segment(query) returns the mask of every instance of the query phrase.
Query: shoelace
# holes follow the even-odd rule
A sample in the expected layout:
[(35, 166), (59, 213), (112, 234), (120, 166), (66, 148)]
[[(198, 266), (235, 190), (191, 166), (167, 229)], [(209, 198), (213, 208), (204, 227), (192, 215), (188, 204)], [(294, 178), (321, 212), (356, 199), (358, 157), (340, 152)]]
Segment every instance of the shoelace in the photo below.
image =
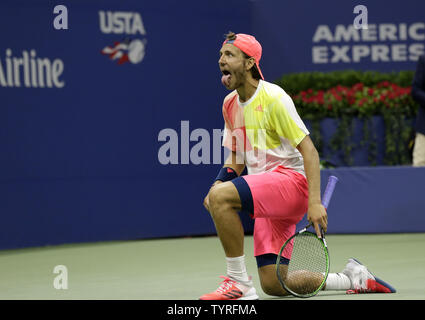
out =
[(229, 278), (224, 276), (221, 276), (219, 277), (224, 279), (221, 283), (217, 290), (218, 292), (223, 293), (230, 289), (233, 286), (234, 282), (234, 281)]

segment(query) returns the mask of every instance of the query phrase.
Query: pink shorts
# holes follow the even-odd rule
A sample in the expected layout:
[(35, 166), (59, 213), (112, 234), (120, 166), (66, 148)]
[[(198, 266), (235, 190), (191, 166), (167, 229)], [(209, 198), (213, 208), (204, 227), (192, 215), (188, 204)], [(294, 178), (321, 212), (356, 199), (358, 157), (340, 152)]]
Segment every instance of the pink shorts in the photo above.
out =
[[(250, 175), (246, 175), (232, 180), (238, 190), (242, 204), (242, 211), (250, 214), (255, 219), (254, 230), (254, 255), (257, 256), (265, 254), (278, 254), (282, 245), (295, 231), (296, 225), (302, 218), (308, 209), (308, 184), (306, 178), (301, 174), (293, 170), (280, 166), (273, 171), (260, 174)], [(290, 260), (291, 249), (284, 251), (282, 255)]]

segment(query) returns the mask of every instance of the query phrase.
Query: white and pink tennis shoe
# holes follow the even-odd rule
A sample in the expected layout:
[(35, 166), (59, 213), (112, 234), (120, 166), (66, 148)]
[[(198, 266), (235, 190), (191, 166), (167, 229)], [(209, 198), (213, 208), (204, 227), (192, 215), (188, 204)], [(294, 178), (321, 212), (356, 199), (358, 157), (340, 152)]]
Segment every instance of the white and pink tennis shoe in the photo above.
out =
[(229, 278), (224, 276), (221, 276), (224, 280), (221, 282), (219, 287), (214, 291), (210, 293), (204, 295), (200, 297), (200, 300), (258, 300), (259, 298), (253, 285), (251, 279), (249, 283), (245, 284), (240, 283)]
[(376, 277), (361, 263), (357, 259), (350, 258), (345, 268), (342, 272), (351, 280), (352, 288), (345, 293), (349, 294), (372, 293), (395, 293), (397, 290), (387, 283), (380, 279)]

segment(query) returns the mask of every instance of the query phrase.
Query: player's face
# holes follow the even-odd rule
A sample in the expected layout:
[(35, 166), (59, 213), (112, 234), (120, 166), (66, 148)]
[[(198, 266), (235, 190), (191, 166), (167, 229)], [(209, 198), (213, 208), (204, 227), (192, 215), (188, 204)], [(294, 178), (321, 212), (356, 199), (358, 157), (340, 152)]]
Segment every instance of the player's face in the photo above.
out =
[(227, 89), (232, 90), (236, 89), (242, 85), (245, 82), (246, 74), (247, 73), (245, 64), (246, 60), (241, 50), (233, 45), (231, 44), (224, 44), (220, 51), (219, 68), (223, 75), (223, 83)]

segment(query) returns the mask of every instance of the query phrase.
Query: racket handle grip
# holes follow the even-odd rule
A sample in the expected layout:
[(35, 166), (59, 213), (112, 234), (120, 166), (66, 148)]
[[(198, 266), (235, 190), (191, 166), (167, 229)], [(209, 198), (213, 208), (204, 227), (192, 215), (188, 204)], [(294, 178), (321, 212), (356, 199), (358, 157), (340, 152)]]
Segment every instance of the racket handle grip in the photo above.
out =
[(327, 208), (329, 204), (331, 198), (335, 188), (336, 183), (338, 182), (338, 178), (335, 176), (330, 176), (328, 179), (328, 181), (326, 189), (323, 196), (322, 203), (325, 208)]

